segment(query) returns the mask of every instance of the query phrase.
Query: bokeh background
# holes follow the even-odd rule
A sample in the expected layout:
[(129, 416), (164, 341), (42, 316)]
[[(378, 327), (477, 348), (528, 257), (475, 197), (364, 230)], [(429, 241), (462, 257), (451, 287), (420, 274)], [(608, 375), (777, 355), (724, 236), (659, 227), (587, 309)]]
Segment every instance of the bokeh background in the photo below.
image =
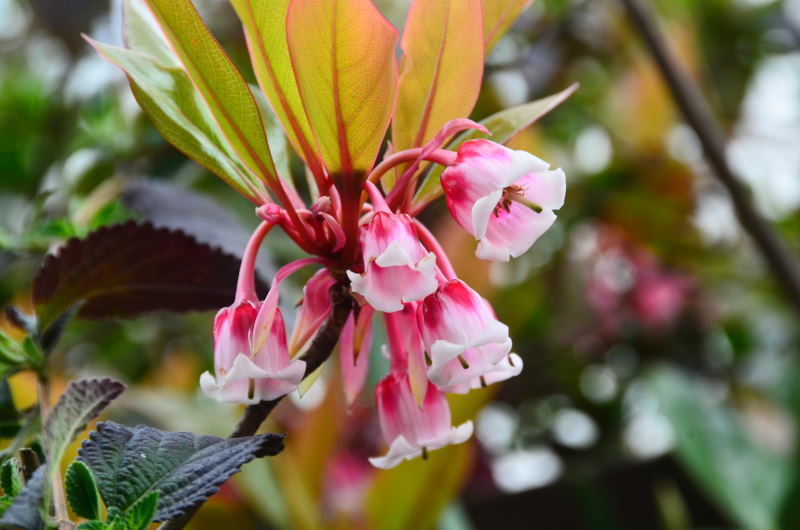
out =
[[(365, 460), (381, 451), (369, 394), (350, 411), (344, 406), (334, 367), (305, 394), (281, 405), (269, 428), (289, 433), (287, 450), (274, 460), (253, 462), (205, 506), (191, 528), (438, 528), (456, 530), (492, 528), (671, 530), (694, 528), (794, 529), (800, 527), (800, 325), (800, 321), (736, 220), (727, 195), (710, 173), (695, 134), (681, 119), (653, 64), (616, 0), (536, 0), (491, 53), (474, 119), (581, 83), (575, 95), (511, 143), (565, 168), (568, 178), (567, 201), (555, 226), (525, 256), (507, 264), (487, 264), (473, 258), (474, 241), (455, 225), (440, 202), (429, 208), (424, 217), (444, 243), (458, 273), (492, 302), (526, 364), (522, 375), (506, 384), (452, 399), (456, 421), (476, 416), (476, 437), (468, 444), (432, 453), (430, 461), (407, 463), (388, 473), (376, 473)], [(180, 229), (236, 255), (257, 222), (249, 203), (163, 141), (139, 110), (121, 73), (95, 55), (80, 37), (82, 31), (103, 42), (120, 43), (120, 5), (100, 0), (0, 0), (0, 304), (30, 309), (30, 285), (44, 253), (99, 226), (137, 218)], [(703, 90), (728, 135), (727, 157), (736, 174), (750, 186), (757, 209), (778, 231), (800, 263), (800, 0), (661, 0), (654, 3), (669, 44)], [(131, 387), (110, 416), (124, 423), (226, 435), (240, 412), (199, 395), (198, 374), (211, 367), (211, 313), (182, 315), (160, 314), (129, 320), (75, 321), (51, 360), (60, 385), (86, 375), (110, 375)], [(197, 0), (209, 24), (244, 72), (252, 79), (238, 20), (224, 0)], [(297, 255), (286, 240), (271, 235), (258, 267), (263, 277)], [(8, 381), (19, 408), (35, 403), (34, 376), (22, 372)], [(407, 1), (376, 1), (395, 25), (402, 24)], [(378, 329), (372, 359), (370, 385), (385, 372)], [(301, 284), (293, 284), (283, 298), (291, 305), (299, 298)], [(16, 333), (4, 319), (1, 328)]]

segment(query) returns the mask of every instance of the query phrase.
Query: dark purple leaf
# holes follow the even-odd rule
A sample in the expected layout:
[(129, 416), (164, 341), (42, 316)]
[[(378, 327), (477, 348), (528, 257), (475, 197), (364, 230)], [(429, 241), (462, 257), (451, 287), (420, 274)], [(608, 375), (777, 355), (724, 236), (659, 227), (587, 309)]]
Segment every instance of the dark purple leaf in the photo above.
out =
[(239, 259), (198, 241), (182, 232), (129, 221), (123, 224), (100, 228), (85, 239), (71, 238), (56, 254), (47, 256), (34, 281), (33, 296), (41, 329), (45, 329), (69, 309), (79, 305), (76, 316), (88, 318), (128, 317), (155, 310), (185, 311), (217, 309), (232, 303), (238, 274)]

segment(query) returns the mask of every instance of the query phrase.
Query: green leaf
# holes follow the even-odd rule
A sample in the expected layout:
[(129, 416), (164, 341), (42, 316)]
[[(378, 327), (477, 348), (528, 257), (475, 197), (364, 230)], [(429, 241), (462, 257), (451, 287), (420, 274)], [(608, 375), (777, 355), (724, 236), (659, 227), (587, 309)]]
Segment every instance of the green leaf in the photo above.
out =
[(41, 507), (44, 490), (45, 471), (45, 467), (41, 465), (33, 474), (21, 493), (14, 498), (11, 504), (4, 512), (0, 520), (0, 527), (8, 527), (28, 529), (38, 529), (42, 526)]
[(73, 461), (68, 468), (65, 477), (65, 486), (67, 499), (72, 510), (75, 514), (86, 519), (98, 519), (100, 516), (100, 505), (99, 496), (96, 484), (92, 475), (88, 467), (83, 463), (79, 461)]
[(234, 149), (217, 124), (206, 104), (184, 70), (176, 66), (160, 64), (154, 56), (106, 45), (87, 39), (100, 55), (126, 73), (133, 93), (142, 108), (165, 139), (193, 160), (221, 178), (234, 189), (256, 204), (261, 204), (265, 192), (259, 178), (250, 168), (241, 163)]
[(23, 480), (18, 461), (16, 458), (11, 458), (0, 467), (0, 484), (6, 496), (15, 497), (20, 494), (23, 488)]
[(125, 387), (121, 382), (106, 378), (104, 379), (88, 379), (71, 382), (54, 407), (44, 426), (44, 442), (50, 475), (51, 479), (67, 447), (78, 434), (114, 399), (124, 391)]
[(660, 408), (672, 425), (676, 438), (676, 452), (679, 459), (702, 488), (745, 528), (757, 528), (763, 530), (775, 530), (780, 527), (778, 523), (780, 511), (794, 469), (789, 458), (773, 453), (751, 439), (737, 412), (711, 395), (706, 384), (674, 369), (662, 368), (652, 374), (647, 382), (659, 400)]
[(189, 0), (146, 0), (164, 34), (188, 75), (201, 94), (217, 123), (238, 157), (254, 173), (264, 179), (267, 183), (274, 182), (275, 172), (259, 110), (245, 80), (208, 29), (192, 4)]
[(8, 368), (24, 366), (26, 360), (26, 356), (21, 344), (7, 336), (7, 335), (0, 330), (0, 365), (10, 367)]
[(115, 508), (123, 513), (156, 490), (160, 493), (156, 514), (153, 520), (161, 521), (181, 515), (186, 509), (203, 502), (246, 463), (257, 457), (277, 454), (283, 447), (283, 436), (268, 434), (250, 437), (226, 439), (183, 432), (174, 433), (162, 431), (142, 425), (132, 428), (112, 422), (101, 422), (83, 443), (78, 458), (88, 465), (96, 480), (103, 500), (109, 509)]
[(0, 496), (0, 516), (2, 516), (5, 512), (11, 505), (13, 502), (13, 497), (8, 496), (6, 495), (2, 495), (4, 496)]
[(155, 516), (158, 503), (159, 495), (159, 491), (153, 491), (148, 495), (141, 499), (128, 510), (125, 515), (125, 528), (132, 530), (143, 530), (147, 528)]
[(96, 520), (94, 521), (89, 521), (83, 522), (78, 525), (75, 530), (105, 530), (109, 527), (105, 523), (101, 521)]
[(87, 318), (105, 318), (136, 315), (153, 310), (183, 311), (216, 309), (230, 303), (230, 296), (236, 284), (240, 259), (204, 244), (180, 231), (154, 227), (148, 223), (141, 224), (131, 221), (123, 224), (100, 228), (84, 239), (72, 239), (62, 246), (56, 255), (48, 255), (34, 281), (33, 296), (40, 323), (46, 325), (67, 310), (81, 303), (75, 316)]
[[(447, 149), (454, 150), (462, 143), (468, 140), (480, 138), (489, 138), (493, 141), (504, 145), (517, 134), (557, 107), (573, 93), (577, 90), (579, 84), (574, 84), (566, 89), (556, 94), (531, 102), (506, 109), (490, 116), (480, 122), (492, 135), (488, 136), (480, 131), (472, 129), (463, 132), (447, 145)], [(434, 200), (442, 194), (440, 183), (441, 174), (445, 169), (435, 164), (429, 171), (416, 193), (413, 204), (417, 210)]]

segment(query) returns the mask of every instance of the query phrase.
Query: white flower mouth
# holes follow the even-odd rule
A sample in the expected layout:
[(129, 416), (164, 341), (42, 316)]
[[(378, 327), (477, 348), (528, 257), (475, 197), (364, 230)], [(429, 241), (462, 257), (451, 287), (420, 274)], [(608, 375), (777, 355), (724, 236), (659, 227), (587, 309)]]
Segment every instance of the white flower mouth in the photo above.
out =
[[(256, 365), (250, 357), (240, 353), (235, 359), (231, 368), (221, 379), (213, 376), (210, 372), (206, 371), (200, 377), (200, 387), (206, 395), (221, 402), (230, 403), (253, 404), (266, 400), (272, 400), (287, 394), (294, 390), (302, 379), (305, 372), (305, 361), (299, 360), (292, 361), (284, 368), (276, 371), (266, 370)], [(241, 385), (234, 384), (249, 381), (247, 391), (242, 391)], [(268, 385), (258, 384), (258, 382), (270, 381)]]
[(404, 460), (411, 460), (418, 457), (427, 455), (427, 451), (439, 449), (446, 446), (459, 444), (464, 442), (472, 436), (473, 430), (473, 426), (472, 421), (467, 421), (457, 427), (453, 427), (446, 433), (438, 438), (415, 445), (411, 443), (401, 434), (393, 440), (386, 455), (379, 457), (373, 457), (369, 458), (370, 463), (374, 466), (380, 469), (389, 469), (398, 465)]

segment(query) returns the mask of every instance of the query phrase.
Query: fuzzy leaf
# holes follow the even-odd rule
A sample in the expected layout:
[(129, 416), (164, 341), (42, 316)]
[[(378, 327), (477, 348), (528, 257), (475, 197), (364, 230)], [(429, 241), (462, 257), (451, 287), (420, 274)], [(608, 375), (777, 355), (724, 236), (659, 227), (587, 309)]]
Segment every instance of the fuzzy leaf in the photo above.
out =
[(524, 9), (531, 5), (533, 0), (483, 0), (483, 13), (484, 45), (486, 55), (493, 47), (500, 38), (513, 23)]
[[(481, 0), (415, 0), (410, 9), (402, 39), (403, 56), (401, 66), (396, 111), (392, 126), (392, 144), (395, 152), (425, 144), (450, 120), (469, 116), (480, 92), (484, 57)], [(393, 182), (391, 175), (387, 175), (386, 184), (391, 187)]]
[(90, 471), (84, 463), (79, 461), (73, 461), (68, 468), (65, 477), (65, 481), (66, 495), (72, 510), (75, 514), (86, 519), (98, 519), (100, 516), (100, 507), (99, 496), (96, 484)]
[(124, 391), (125, 387), (121, 382), (107, 378), (103, 379), (87, 379), (71, 382), (56, 404), (44, 425), (44, 444), (51, 474), (57, 467), (67, 447), (78, 434), (85, 428), (89, 421), (97, 417), (106, 406)]
[(149, 494), (141, 499), (128, 510), (125, 515), (125, 528), (129, 530), (143, 530), (148, 528), (156, 513), (159, 496), (159, 491), (153, 491)]
[(81, 523), (77, 526), (75, 530), (105, 530), (109, 527), (104, 522), (100, 521), (87, 521)]
[(395, 55), (396, 31), (379, 12), (370, 0), (293, 0), (289, 6), (286, 23), (288, 47), (302, 102), (322, 158), (330, 174), (351, 174), (371, 167), (377, 155), (392, 114), (397, 74)]
[(174, 433), (162, 431), (142, 425), (132, 428), (111, 422), (101, 422), (79, 449), (79, 459), (87, 464), (93, 473), (106, 506), (125, 511), (154, 491), (160, 492), (155, 520), (160, 521), (178, 516), (191, 506), (203, 502), (246, 463), (257, 457), (276, 454), (283, 449), (283, 436), (270, 434), (242, 438), (226, 439), (183, 432)]
[[(525, 129), (558, 106), (578, 89), (577, 83), (556, 94), (531, 102), (505, 109), (486, 118), (480, 122), (492, 135), (488, 136), (477, 129), (471, 129), (459, 134), (446, 148), (454, 151), (462, 143), (468, 140), (479, 138), (489, 138), (493, 141), (502, 144), (506, 143), (513, 138), (516, 134)], [(440, 178), (444, 168), (435, 164), (430, 170), (417, 191), (414, 201), (416, 207), (429, 203), (443, 193), (440, 184)]]
[(40, 322), (45, 325), (81, 301), (77, 316), (87, 318), (103, 318), (135, 315), (156, 310), (186, 311), (215, 309), (230, 304), (238, 275), (239, 259), (200, 243), (183, 232), (156, 228), (148, 223), (140, 224), (130, 221), (125, 223), (102, 228), (89, 234), (86, 239), (71, 239), (57, 253), (46, 258), (34, 282), (33, 296)]
[(3, 492), (6, 496), (15, 497), (20, 494), (23, 488), (23, 481), (18, 462), (15, 458), (11, 458), (4, 463), (0, 469), (0, 485), (2, 485)]
[(290, 0), (272, 0), (268, 2), (253, 0), (230, 0), (244, 27), (253, 68), (260, 86), (296, 151), (314, 173), (321, 171), (319, 156), (315, 151), (313, 135), (301, 101), (300, 95), (292, 68), (286, 36), (286, 18)]
[(208, 29), (192, 4), (189, 0), (145, 0), (186, 72), (202, 96), (217, 123), (238, 157), (253, 172), (269, 183), (275, 181), (275, 172), (259, 110), (245, 80)]
[(35, 530), (43, 527), (43, 522), (41, 516), (40, 510), (42, 502), (44, 481), (46, 476), (44, 465), (35, 471), (21, 493), (15, 497), (13, 501), (0, 518), (0, 526), (4, 527), (21, 528), (28, 530)]

